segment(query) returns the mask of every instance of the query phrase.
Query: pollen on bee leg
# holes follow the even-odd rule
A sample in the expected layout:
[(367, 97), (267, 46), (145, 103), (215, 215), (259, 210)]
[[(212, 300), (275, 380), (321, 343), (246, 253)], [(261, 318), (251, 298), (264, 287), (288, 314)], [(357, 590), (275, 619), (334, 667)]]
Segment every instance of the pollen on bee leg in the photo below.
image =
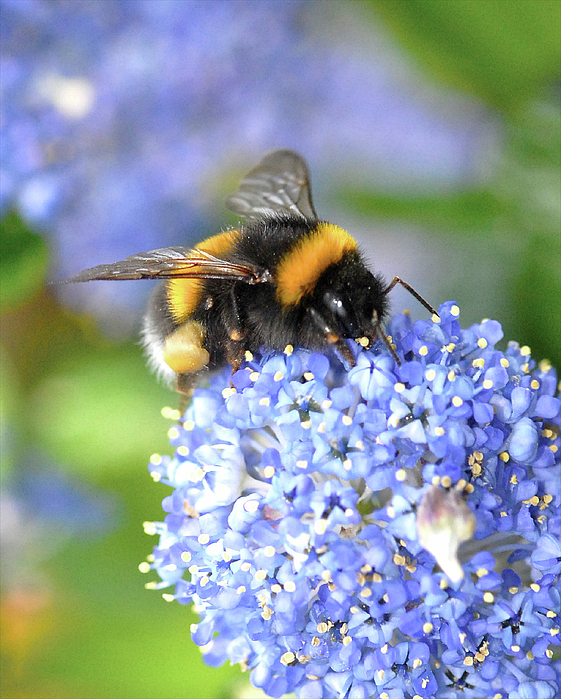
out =
[(369, 338), (365, 336), (361, 336), (363, 337), (356, 338), (355, 341), (356, 343), (365, 348), (369, 347), (370, 342)]
[(338, 342), (339, 341), (339, 337), (336, 333), (330, 332), (329, 331), (326, 335), (326, 339), (329, 344), (333, 344)]
[(243, 334), (238, 330), (233, 330), (230, 334), (230, 339), (233, 341), (238, 342), (242, 340), (243, 336)]

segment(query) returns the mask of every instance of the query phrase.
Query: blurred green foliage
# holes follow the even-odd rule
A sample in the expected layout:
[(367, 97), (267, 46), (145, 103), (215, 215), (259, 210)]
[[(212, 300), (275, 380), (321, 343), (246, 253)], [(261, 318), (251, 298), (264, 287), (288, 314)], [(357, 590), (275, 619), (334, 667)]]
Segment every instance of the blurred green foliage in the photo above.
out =
[[(206, 669), (188, 633), (195, 614), (163, 602), (158, 592), (145, 591), (137, 566), (150, 553), (151, 543), (140, 527), (143, 520), (162, 519), (161, 500), (167, 489), (150, 481), (145, 466), (151, 453), (168, 451), (166, 431), (173, 424), (162, 419), (159, 409), (166, 404), (176, 407), (176, 397), (147, 374), (139, 346), (130, 342), (113, 343), (101, 335), (91, 319), (74, 314), (58, 304), (52, 288), (43, 287), (49, 252), (42, 236), (28, 230), (13, 212), (3, 221), (0, 242), (0, 301), (3, 312), (1, 370), (3, 479), (8, 484), (24, 450), (37, 447), (61, 466), (118, 499), (121, 521), (111, 534), (95, 541), (74, 540), (59, 548), (35, 573), (43, 595), (37, 612), (27, 617), (9, 596), (3, 600), (3, 696), (7, 698), (116, 699), (218, 699), (232, 695), (228, 688), (240, 678), (238, 668)], [(427, 237), (450, 247), (452, 276), (442, 278), (442, 298), (470, 298), (470, 267), (486, 259), (491, 268), (503, 264), (509, 273), (501, 278), (505, 335), (530, 345), (536, 358), (547, 357), (561, 367), (560, 125), (558, 100), (561, 53), (561, 3), (555, 0), (371, 0), (372, 15), (384, 23), (403, 49), (436, 81), (476, 95), (494, 109), (504, 128), (501, 160), (493, 176), (477, 188), (437, 196), (411, 197), (386, 192), (342, 191), (342, 200), (371, 218), (406, 222), (422, 229)]]

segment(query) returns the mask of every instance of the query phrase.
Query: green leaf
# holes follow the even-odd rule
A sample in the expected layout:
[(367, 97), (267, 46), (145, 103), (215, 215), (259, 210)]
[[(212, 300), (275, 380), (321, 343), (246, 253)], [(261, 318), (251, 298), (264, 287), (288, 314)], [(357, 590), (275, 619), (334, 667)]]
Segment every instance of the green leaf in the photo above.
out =
[(551, 84), (559, 77), (559, 63), (561, 59), (561, 3), (557, 0), (391, 0), (372, 0), (373, 7), (394, 31), (397, 36), (436, 77), (449, 84), (476, 94), (497, 107), (510, 111), (532, 96), (541, 94), (545, 85)]
[(0, 310), (5, 311), (11, 309), (27, 300), (43, 285), (48, 265), (48, 250), (43, 238), (29, 230), (15, 213), (11, 213), (0, 223)]
[(419, 196), (406, 198), (360, 190), (347, 189), (340, 196), (341, 202), (350, 209), (359, 213), (385, 219), (391, 219), (411, 222), (415, 224), (446, 229), (450, 234), (457, 230), (474, 229), (481, 229), (488, 226), (506, 211), (505, 205), (498, 196), (488, 190), (474, 190), (439, 196)]

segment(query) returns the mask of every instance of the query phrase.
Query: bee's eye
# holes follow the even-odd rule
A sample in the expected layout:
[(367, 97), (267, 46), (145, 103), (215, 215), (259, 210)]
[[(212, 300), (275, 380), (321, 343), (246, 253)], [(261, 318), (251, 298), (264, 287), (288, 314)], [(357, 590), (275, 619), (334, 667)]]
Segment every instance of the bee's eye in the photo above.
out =
[(347, 315), (342, 300), (332, 292), (328, 291), (324, 294), (323, 300), (326, 306), (335, 314), (344, 319)]

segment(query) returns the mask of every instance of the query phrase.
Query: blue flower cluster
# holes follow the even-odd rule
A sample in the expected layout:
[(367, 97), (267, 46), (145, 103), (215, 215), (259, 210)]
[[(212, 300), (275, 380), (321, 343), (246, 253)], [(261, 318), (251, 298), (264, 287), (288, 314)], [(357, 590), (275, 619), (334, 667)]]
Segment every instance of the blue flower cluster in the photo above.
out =
[[(407, 314), (393, 316), (387, 327), (401, 362), (398, 366), (383, 346), (366, 351), (356, 345), (356, 366), (345, 373), (325, 356), (294, 348), (248, 360), (231, 378), (228, 369), (212, 377), (208, 388), (197, 389), (182, 424), (170, 430), (174, 458), (153, 455), (149, 468), (154, 479), (174, 488), (164, 500), (165, 521), (146, 523), (146, 532), (160, 535), (158, 544), (141, 571), (155, 570), (162, 580), (147, 587), (172, 589), (163, 598), (195, 605), (201, 621), (190, 629), (208, 664), (239, 663), (251, 672), (251, 682), (273, 698), (291, 692), (304, 699), (390, 699), (469, 698), (552, 699), (558, 695), (561, 671), (551, 648), (561, 642), (561, 518), (560, 405), (555, 371), (546, 361), (536, 366), (529, 349), (512, 342), (504, 352), (494, 348), (503, 335), (499, 322), (488, 320), (462, 331), (458, 306), (451, 301), (440, 307), (440, 319), (413, 323)], [(449, 557), (437, 555), (443, 532), (451, 543)]]

